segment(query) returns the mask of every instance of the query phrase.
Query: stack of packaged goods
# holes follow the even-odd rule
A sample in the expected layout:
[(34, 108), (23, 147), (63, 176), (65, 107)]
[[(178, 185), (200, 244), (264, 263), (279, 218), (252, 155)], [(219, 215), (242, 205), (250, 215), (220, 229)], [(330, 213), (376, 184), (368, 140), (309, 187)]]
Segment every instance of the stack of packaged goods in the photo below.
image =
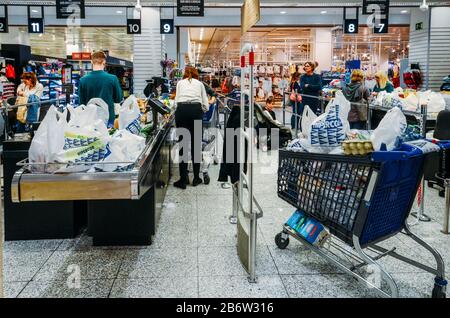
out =
[(297, 210), (289, 219), (286, 224), (300, 236), (304, 238), (307, 242), (315, 246), (321, 247), (325, 242), (330, 235), (329, 231), (319, 222), (313, 218), (306, 216), (306, 214), (301, 211)]

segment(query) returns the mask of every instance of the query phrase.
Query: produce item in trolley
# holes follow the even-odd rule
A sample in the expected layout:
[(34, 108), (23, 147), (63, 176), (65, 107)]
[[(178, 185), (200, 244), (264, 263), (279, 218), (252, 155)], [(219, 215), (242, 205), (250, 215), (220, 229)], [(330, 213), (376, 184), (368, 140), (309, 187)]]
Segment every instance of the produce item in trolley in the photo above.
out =
[(140, 119), (141, 115), (137, 99), (134, 95), (130, 95), (122, 104), (119, 111), (119, 130), (127, 130), (134, 134), (139, 135), (141, 128)]
[(399, 139), (404, 132), (407, 126), (406, 118), (402, 111), (398, 107), (394, 107), (394, 108), (388, 111), (381, 121), (378, 126), (373, 132), (371, 136), (371, 140), (375, 151), (381, 150), (383, 143), (386, 147), (386, 150), (390, 151), (394, 149), (399, 143)]
[(335, 148), (340, 146), (342, 142), (346, 139), (346, 135), (350, 128), (348, 120), (348, 114), (350, 110), (350, 103), (341, 92), (337, 92), (335, 98), (327, 105), (325, 113), (316, 118), (311, 125), (310, 136), (309, 140), (312, 147), (316, 148), (317, 152), (323, 152), (327, 153)]
[(345, 155), (366, 155), (374, 151), (373, 146), (371, 141), (355, 140), (347, 140), (342, 143), (342, 147)]

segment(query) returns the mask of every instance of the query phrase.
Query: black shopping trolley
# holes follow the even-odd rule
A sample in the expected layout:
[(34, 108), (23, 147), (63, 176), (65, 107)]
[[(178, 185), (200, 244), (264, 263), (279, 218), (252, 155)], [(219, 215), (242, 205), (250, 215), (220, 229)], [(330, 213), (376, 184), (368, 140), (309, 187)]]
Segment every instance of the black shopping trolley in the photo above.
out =
[[(398, 297), (398, 287), (392, 277), (376, 260), (388, 255), (427, 271), (436, 275), (432, 297), (445, 298), (447, 281), (445, 280), (444, 263), (441, 256), (436, 250), (410, 231), (406, 221), (415, 198), (419, 184), (422, 178), (425, 155), (419, 149), (404, 143), (399, 151), (378, 151), (369, 156), (356, 156), (330, 155), (279, 150), (278, 195), (301, 211), (319, 221), (328, 228), (332, 235), (322, 248), (309, 243), (294, 230), (285, 224), (282, 232), (276, 235), (275, 242), (281, 250), (289, 245), (289, 236), (294, 237), (315, 252), (382, 295), (394, 297)], [(376, 244), (399, 233), (402, 232), (433, 254), (437, 264), (435, 269), (397, 253), (394, 248), (389, 250)], [(368, 272), (369, 269), (379, 274), (379, 282), (375, 283)], [(388, 284), (390, 293), (386, 293), (384, 284)], [(367, 265), (366, 271), (361, 270)]]

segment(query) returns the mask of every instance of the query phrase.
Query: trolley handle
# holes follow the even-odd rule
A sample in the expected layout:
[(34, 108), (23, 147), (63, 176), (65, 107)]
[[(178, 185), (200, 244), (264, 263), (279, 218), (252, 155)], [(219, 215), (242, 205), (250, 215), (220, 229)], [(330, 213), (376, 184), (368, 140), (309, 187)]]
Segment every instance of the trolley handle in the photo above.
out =
[(372, 153), (372, 160), (376, 162), (396, 161), (401, 160), (407, 160), (411, 158), (423, 155), (423, 152), (419, 148), (411, 146), (412, 145), (402, 144), (400, 149), (392, 151), (376, 151)]

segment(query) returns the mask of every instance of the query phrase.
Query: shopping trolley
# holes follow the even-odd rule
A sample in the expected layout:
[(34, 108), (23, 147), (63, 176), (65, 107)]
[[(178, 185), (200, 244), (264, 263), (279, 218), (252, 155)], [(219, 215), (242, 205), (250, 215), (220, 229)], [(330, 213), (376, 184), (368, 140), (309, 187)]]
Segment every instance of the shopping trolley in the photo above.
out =
[(218, 116), (218, 106), (216, 101), (214, 104), (210, 105), (209, 110), (204, 115), (202, 123), (203, 132), (202, 145), (202, 168), (203, 180), (205, 184), (210, 184), (210, 178), (208, 172), (211, 162), (213, 162), (216, 166), (219, 162), (217, 155), (217, 144), (218, 140), (216, 134), (217, 136)]
[[(436, 275), (432, 297), (442, 298), (446, 297), (446, 284), (443, 259), (436, 250), (410, 231), (406, 221), (415, 198), (419, 184), (423, 175), (423, 168), (425, 156), (419, 149), (404, 143), (399, 151), (378, 151), (369, 156), (354, 156), (332, 155), (279, 150), (278, 189), (278, 196), (307, 215), (316, 219), (329, 229), (331, 236), (321, 248), (309, 243), (294, 230), (285, 224), (282, 232), (276, 235), (275, 242), (281, 250), (289, 245), (289, 236), (296, 238), (309, 248), (344, 271), (378, 292), (383, 296), (398, 297), (398, 287), (390, 274), (376, 261), (388, 255)], [(405, 234), (433, 254), (437, 264), (435, 269), (397, 253), (394, 248), (389, 250), (376, 244), (399, 233)], [(380, 283), (375, 283), (370, 275), (366, 278), (369, 269), (379, 274)], [(383, 290), (382, 282), (389, 284), (390, 294)], [(361, 270), (367, 265), (365, 272)]]

